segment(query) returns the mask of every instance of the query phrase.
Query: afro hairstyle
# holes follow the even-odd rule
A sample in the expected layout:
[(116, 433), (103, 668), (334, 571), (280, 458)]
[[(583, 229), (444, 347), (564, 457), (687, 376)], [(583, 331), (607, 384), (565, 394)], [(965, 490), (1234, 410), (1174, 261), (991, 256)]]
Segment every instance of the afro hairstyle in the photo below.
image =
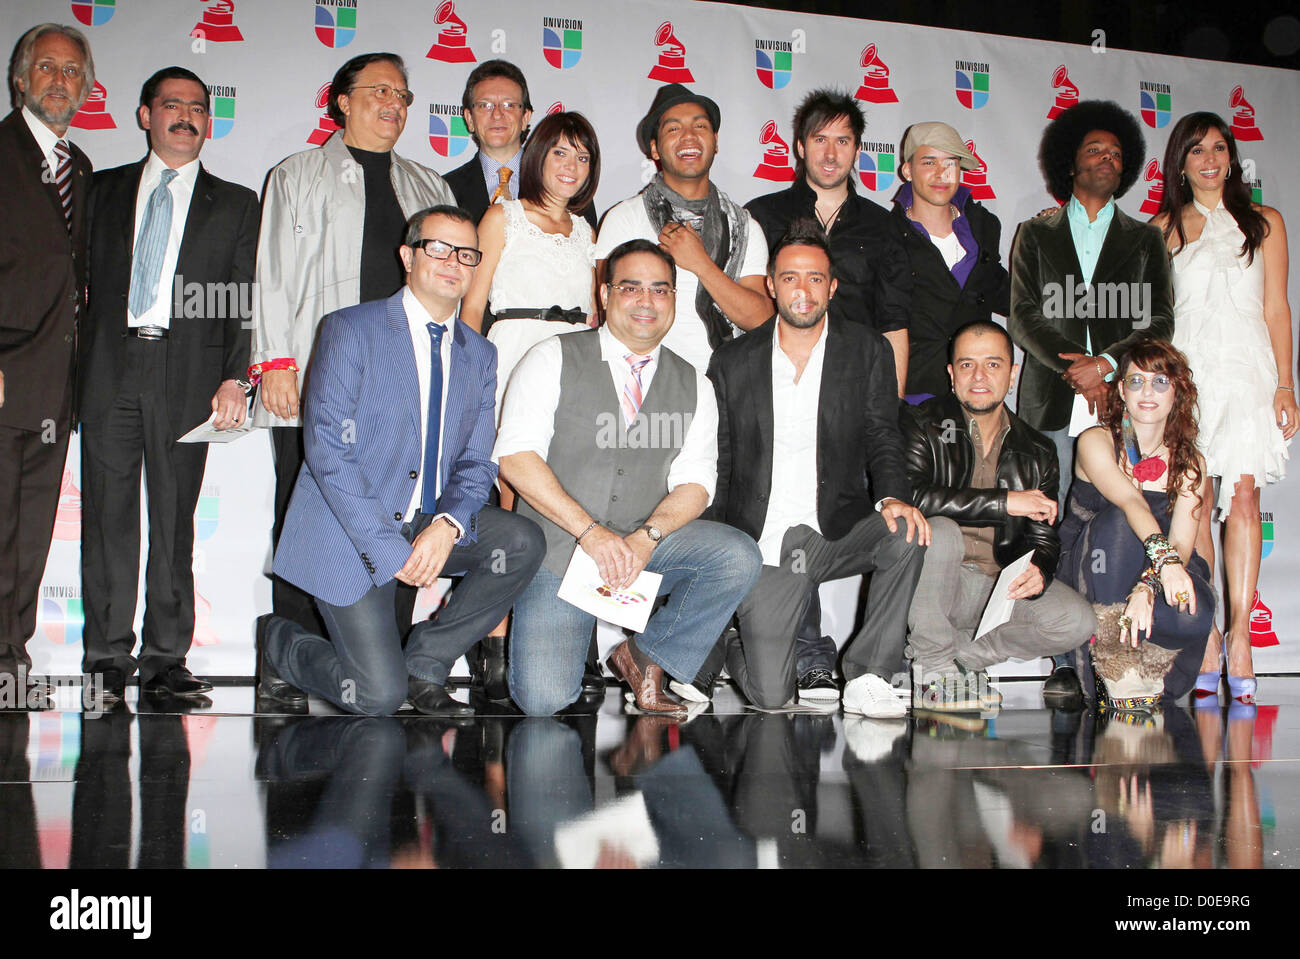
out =
[(1145, 141), (1137, 119), (1129, 112), (1113, 101), (1086, 100), (1064, 111), (1045, 128), (1039, 151), (1039, 162), (1050, 192), (1060, 202), (1066, 202), (1073, 192), (1072, 180), (1075, 156), (1085, 136), (1093, 130), (1105, 130), (1113, 134), (1119, 141), (1123, 157), (1123, 168), (1114, 198), (1121, 198), (1136, 181), (1141, 172), (1145, 156)]

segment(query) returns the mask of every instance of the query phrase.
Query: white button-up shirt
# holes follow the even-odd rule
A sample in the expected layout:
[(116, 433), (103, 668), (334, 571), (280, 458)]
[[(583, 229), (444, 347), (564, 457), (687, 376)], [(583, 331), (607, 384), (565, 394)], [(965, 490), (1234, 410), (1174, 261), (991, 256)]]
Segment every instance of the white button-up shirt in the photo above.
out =
[[(414, 351), (419, 387), (421, 468), (404, 519), (409, 523), (421, 506), (426, 478), (423, 462), (423, 453), (427, 445), (428, 423), (428, 403), (431, 379), (432, 345), (427, 323), (435, 322), (408, 286), (403, 289), (403, 303)], [(454, 325), (458, 318), (458, 314), (445, 321), (446, 330), (440, 342), (440, 360), (442, 371), (442, 392), (440, 409), (445, 411), (450, 383), (451, 355)], [(441, 468), (445, 453), (445, 414), (440, 419), (440, 429), (436, 475), (432, 478), (437, 496), (441, 494), (440, 484)]]
[(817, 516), (817, 425), (823, 365), (829, 324), (824, 322), (821, 334), (797, 382), (795, 364), (780, 347), (783, 325), (778, 321), (774, 333), (771, 359), (773, 412), (772, 478), (762, 535), (758, 542), (764, 565), (780, 567), (782, 541), (788, 529), (805, 524), (820, 534)]
[[(528, 351), (511, 375), (504, 399), (500, 426), (492, 457), (494, 461), (519, 452), (532, 451), (545, 461), (554, 431), (555, 412), (560, 402), (562, 363), (560, 335), (548, 338)], [(717, 431), (718, 419), (715, 395), (710, 382), (698, 369), (695, 373), (697, 399), (695, 412), (686, 431), (682, 447), (670, 467), (667, 479), (667, 493), (686, 483), (696, 483), (704, 487), (712, 501), (717, 479)], [(630, 368), (624, 357), (632, 350), (616, 339), (605, 325), (599, 329), (601, 357), (607, 366), (616, 395), (621, 398)], [(651, 361), (641, 370), (642, 396), (648, 396), (663, 344), (651, 351)], [(618, 422), (623, 425), (621, 411)]]
[[(128, 312), (128, 327), (153, 326), (169, 329), (173, 302), (173, 284), (188, 212), (199, 167), (198, 158), (176, 169), (177, 176), (171, 181), (167, 188), (172, 198), (172, 217), (157, 287), (157, 296), (152, 305), (139, 317)], [(151, 195), (160, 182), (163, 170), (168, 166), (151, 150), (142, 172), (135, 203), (133, 256), (139, 246), (141, 229)]]

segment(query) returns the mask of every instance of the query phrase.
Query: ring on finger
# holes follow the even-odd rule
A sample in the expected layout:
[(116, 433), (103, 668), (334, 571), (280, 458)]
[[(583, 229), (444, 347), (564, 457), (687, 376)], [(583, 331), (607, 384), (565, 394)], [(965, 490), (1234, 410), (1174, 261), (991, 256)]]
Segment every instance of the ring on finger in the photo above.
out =
[(1180, 605), (1190, 603), (1190, 597), (1188, 591), (1180, 591), (1175, 594), (1175, 601)]

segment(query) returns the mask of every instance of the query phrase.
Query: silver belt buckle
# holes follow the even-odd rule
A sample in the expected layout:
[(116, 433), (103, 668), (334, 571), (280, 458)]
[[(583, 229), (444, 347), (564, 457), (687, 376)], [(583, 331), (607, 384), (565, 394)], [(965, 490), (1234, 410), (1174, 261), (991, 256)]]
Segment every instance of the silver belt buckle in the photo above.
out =
[(152, 340), (160, 340), (166, 336), (166, 332), (163, 328), (154, 326), (141, 326), (135, 328), (136, 336), (140, 338)]

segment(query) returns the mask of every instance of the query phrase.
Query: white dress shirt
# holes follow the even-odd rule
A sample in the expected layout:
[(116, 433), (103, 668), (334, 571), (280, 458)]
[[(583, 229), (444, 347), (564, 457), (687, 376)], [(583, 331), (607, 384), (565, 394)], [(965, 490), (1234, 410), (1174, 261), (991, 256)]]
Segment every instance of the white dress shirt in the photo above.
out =
[[(494, 461), (519, 452), (532, 451), (545, 461), (554, 431), (555, 412), (560, 401), (562, 364), (561, 339), (557, 334), (534, 346), (515, 367), (505, 394), (498, 434), (492, 457)], [(670, 467), (667, 479), (667, 493), (686, 483), (695, 483), (704, 487), (711, 503), (715, 491), (717, 476), (717, 409), (714, 391), (709, 380), (696, 369), (696, 409), (687, 428), (682, 447)], [(601, 357), (607, 366), (616, 395), (620, 397), (630, 369), (625, 357), (631, 350), (615, 338), (606, 325), (599, 328)], [(663, 345), (659, 344), (650, 354), (651, 360), (641, 371), (643, 396), (648, 396)], [(620, 429), (625, 428), (621, 411), (618, 418)]]
[(773, 415), (772, 478), (762, 535), (758, 542), (764, 565), (780, 567), (782, 542), (787, 529), (805, 524), (820, 534), (817, 516), (817, 430), (819, 402), (828, 323), (824, 323), (821, 333), (797, 382), (795, 365), (779, 345), (784, 325), (778, 321), (774, 332), (771, 362)]
[[(428, 424), (428, 402), (431, 378), (432, 346), (427, 324), (434, 320), (407, 285), (403, 291), (402, 300), (414, 351), (419, 388), (421, 468), (404, 519), (409, 523), (421, 506), (425, 476), (423, 455), (427, 445)], [(433, 479), (437, 496), (441, 495), (440, 481), (441, 467), (445, 453), (445, 413), (450, 383), (451, 354), (455, 322), (458, 318), (458, 314), (445, 321), (446, 330), (440, 342), (440, 360), (442, 371), (442, 388), (439, 445), (437, 470)], [(454, 523), (462, 536), (464, 531), (449, 514), (441, 513)]]
[[(176, 169), (177, 175), (167, 187), (172, 197), (172, 217), (154, 303), (139, 317), (132, 315), (128, 308), (127, 327), (151, 326), (169, 328), (172, 309), (174, 279), (189, 208), (200, 162), (196, 159)], [(135, 240), (133, 251), (138, 248), (140, 232), (151, 195), (160, 182), (163, 170), (168, 166), (151, 150), (142, 172), (136, 198), (133, 236)]]
[(33, 113), (28, 107), (24, 106), (22, 110), (22, 115), (46, 160), (52, 177), (57, 170), (58, 160), (54, 152), (55, 146), (61, 138)]

